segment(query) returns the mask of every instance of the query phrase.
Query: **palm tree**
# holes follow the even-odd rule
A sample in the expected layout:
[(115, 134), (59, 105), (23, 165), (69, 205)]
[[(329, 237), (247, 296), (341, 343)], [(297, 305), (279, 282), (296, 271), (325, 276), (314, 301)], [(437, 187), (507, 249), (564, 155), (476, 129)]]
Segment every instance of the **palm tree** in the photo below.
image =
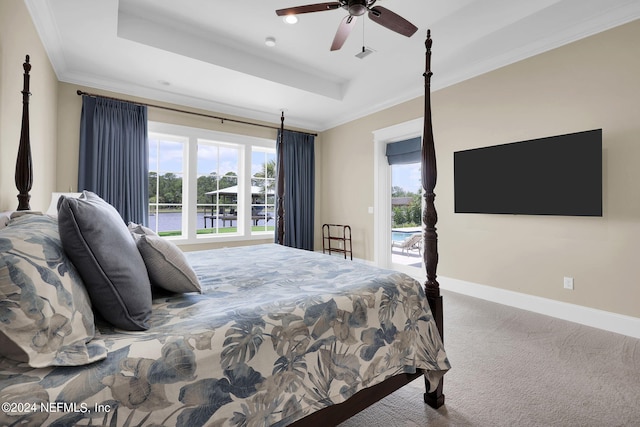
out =
[[(262, 164), (262, 171), (255, 173), (252, 179), (252, 185), (259, 186), (263, 194), (266, 187), (268, 193), (274, 193), (276, 184), (275, 180), (276, 172), (276, 163), (275, 159), (271, 159)], [(264, 185), (266, 180), (266, 186)]]

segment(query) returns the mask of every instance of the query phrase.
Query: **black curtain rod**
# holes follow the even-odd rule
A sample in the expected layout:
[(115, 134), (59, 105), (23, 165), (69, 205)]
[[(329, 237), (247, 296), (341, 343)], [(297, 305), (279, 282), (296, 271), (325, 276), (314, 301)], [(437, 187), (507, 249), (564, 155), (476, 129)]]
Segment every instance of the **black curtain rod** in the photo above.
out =
[[(280, 127), (273, 126), (233, 119), (185, 110), (169, 107), (138, 102), (123, 99), (88, 93), (77, 89), (77, 95), (84, 95), (92, 97), (99, 97), (112, 100), (132, 103), (132, 104), (161, 109), (209, 118), (220, 120), (223, 124), (226, 121), (248, 125), (272, 129), (276, 130), (280, 130)], [(291, 131), (314, 136), (318, 134), (298, 131)]]

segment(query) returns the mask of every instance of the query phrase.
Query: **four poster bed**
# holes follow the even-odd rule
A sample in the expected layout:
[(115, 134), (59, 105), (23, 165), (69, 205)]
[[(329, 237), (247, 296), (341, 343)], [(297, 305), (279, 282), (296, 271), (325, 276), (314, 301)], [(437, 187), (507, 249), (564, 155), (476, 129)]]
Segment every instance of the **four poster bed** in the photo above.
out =
[[(3, 404), (0, 420), (1, 425), (91, 425), (334, 426), (420, 376), (425, 378), (427, 389), (423, 400), (435, 409), (443, 405), (442, 376), (450, 368), (442, 342), (442, 301), (436, 276), (437, 254), (436, 215), (433, 190), (437, 181), (430, 106), (430, 71), (431, 37), (426, 34), (425, 104), (422, 173), (425, 207), (423, 214), (427, 281), (424, 286), (404, 274), (330, 256), (273, 244), (183, 253), (140, 224), (124, 225), (113, 208), (90, 191), (80, 199), (60, 198), (58, 217), (28, 213), (32, 176), (28, 129), (29, 58), (24, 66), (23, 125), (15, 177), (21, 205), (0, 233), (0, 400)], [(278, 157), (277, 242), (282, 243), (284, 228), (282, 159)]]

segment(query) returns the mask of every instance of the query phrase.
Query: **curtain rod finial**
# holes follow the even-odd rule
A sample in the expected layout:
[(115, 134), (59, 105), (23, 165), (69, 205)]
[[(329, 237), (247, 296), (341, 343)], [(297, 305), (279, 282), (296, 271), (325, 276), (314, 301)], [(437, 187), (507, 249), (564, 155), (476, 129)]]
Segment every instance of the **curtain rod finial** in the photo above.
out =
[(25, 57), (25, 61), (23, 64), (23, 68), (25, 73), (29, 73), (31, 69), (30, 59), (30, 55), (27, 54)]

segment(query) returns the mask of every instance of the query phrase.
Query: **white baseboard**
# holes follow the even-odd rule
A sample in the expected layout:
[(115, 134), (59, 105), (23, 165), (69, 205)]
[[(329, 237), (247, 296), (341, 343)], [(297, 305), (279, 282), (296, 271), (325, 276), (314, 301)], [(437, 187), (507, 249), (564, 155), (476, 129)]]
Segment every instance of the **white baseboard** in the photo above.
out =
[(640, 318), (633, 317), (563, 302), (502, 289), (446, 277), (439, 276), (438, 281), (442, 289), (534, 312), (600, 329), (609, 331), (635, 338), (640, 338)]

